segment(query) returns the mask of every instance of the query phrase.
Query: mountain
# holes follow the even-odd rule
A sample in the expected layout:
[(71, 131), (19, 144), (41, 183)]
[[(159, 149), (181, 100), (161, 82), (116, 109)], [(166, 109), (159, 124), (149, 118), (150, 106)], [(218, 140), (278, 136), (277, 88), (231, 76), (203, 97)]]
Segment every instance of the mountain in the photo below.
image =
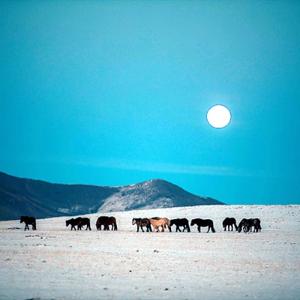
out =
[(164, 180), (159, 179), (155, 179), (128, 186), (120, 187), (118, 192), (115, 193), (108, 197), (103, 204), (99, 207), (99, 211), (120, 211), (136, 209), (165, 208), (185, 206), (204, 205), (224, 204), (211, 198), (197, 196), (184, 190), (178, 186)]
[(185, 206), (224, 204), (214, 199), (197, 196), (192, 194), (173, 184), (164, 180), (156, 179), (132, 185), (117, 187), (85, 185), (75, 184), (58, 184), (42, 181), (15, 177), (4, 173), (0, 172), (0, 220), (18, 219), (22, 215), (32, 215), (38, 218), (53, 217), (67, 215), (75, 215), (99, 212), (120, 211), (134, 209), (155, 208)]

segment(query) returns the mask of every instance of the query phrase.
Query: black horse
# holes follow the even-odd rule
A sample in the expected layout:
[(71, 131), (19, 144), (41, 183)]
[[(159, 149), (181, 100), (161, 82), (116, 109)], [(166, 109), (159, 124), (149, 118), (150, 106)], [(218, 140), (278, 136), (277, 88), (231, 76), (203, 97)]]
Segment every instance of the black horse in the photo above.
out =
[(195, 223), (198, 227), (198, 231), (201, 232), (201, 227), (208, 227), (208, 231), (206, 232), (209, 232), (211, 230), (214, 234), (215, 230), (213, 225), (213, 221), (209, 219), (204, 219), (196, 218), (191, 221), (191, 226), (195, 225)]
[(226, 231), (226, 229), (229, 231), (233, 231), (233, 227), (236, 229), (234, 230), (238, 230), (238, 228), (236, 224), (236, 219), (234, 218), (228, 218), (228, 217), (224, 219), (223, 224), (224, 231)]
[(143, 233), (144, 231), (143, 227), (146, 227), (146, 231), (148, 232), (152, 232), (151, 224), (149, 219), (147, 218), (133, 218), (132, 221), (132, 225), (137, 225), (137, 232), (139, 232), (140, 227)]
[(87, 229), (91, 230), (90, 221), (90, 219), (88, 218), (83, 218), (79, 217), (74, 219), (74, 218), (67, 220), (66, 221), (66, 226), (67, 228), (70, 224), (71, 226), (71, 230), (76, 230), (76, 227), (74, 226), (77, 226), (77, 230), (81, 230), (83, 226), (87, 225), (86, 226), (86, 231)]
[(250, 219), (243, 218), (240, 222), (238, 226), (238, 232), (241, 232), (243, 230), (245, 232), (249, 231), (250, 229)]
[(190, 229), (188, 220), (185, 218), (178, 218), (176, 219), (171, 219), (170, 224), (171, 228), (174, 224), (176, 227), (176, 232), (181, 232), (180, 227), (183, 227), (183, 231), (187, 230), (187, 232), (190, 232)]
[(24, 230), (29, 230), (29, 225), (32, 225), (32, 230), (36, 230), (36, 219), (33, 217), (25, 216), (21, 216), (20, 219), (20, 223), (25, 223), (25, 227)]
[(106, 230), (110, 230), (109, 225), (113, 226), (112, 227), (111, 230), (117, 230), (117, 225), (115, 217), (101, 216), (97, 219), (96, 226), (97, 230), (101, 230), (103, 225), (103, 229)]
[[(256, 218), (244, 219), (246, 218), (242, 219), (238, 226), (238, 232), (241, 232), (242, 230), (245, 232), (257, 232), (261, 231), (261, 224), (260, 219)], [(252, 228), (253, 226), (253, 230)]]

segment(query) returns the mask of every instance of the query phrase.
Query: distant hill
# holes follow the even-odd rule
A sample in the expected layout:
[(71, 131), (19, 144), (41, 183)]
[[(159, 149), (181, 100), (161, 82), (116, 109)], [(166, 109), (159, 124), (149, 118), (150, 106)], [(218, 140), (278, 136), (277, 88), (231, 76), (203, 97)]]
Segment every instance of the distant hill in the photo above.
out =
[(16, 177), (0, 172), (0, 220), (5, 220), (16, 219), (23, 215), (33, 215), (38, 218), (53, 217), (65, 215), (74, 215), (98, 212), (121, 211), (135, 209), (156, 208), (186, 206), (224, 204), (214, 199), (194, 195), (171, 183), (160, 179), (155, 179), (132, 185), (119, 187), (99, 186), (73, 184), (69, 185), (65, 184), (57, 184), (49, 183), (44, 181), (20, 178)]

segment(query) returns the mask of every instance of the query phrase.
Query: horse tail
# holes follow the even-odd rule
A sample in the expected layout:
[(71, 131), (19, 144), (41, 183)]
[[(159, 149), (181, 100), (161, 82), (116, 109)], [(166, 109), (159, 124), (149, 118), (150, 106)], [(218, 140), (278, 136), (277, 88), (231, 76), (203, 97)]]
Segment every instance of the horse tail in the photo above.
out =
[(226, 220), (225, 218), (222, 224), (224, 229), (225, 231), (226, 229)]
[(216, 232), (214, 226), (212, 221), (212, 223), (211, 228), (213, 233), (215, 233)]
[(187, 223), (186, 227), (187, 225), (187, 231), (190, 232), (191, 231), (190, 228), (189, 224)]
[(261, 229), (261, 223), (259, 219), (258, 218), (257, 225), (257, 231), (261, 231), (262, 227)]
[(234, 225), (236, 232), (238, 229), (238, 228), (235, 221)]
[(172, 232), (171, 227), (171, 225), (170, 227), (171, 223), (169, 219), (167, 218), (166, 217), (167, 222), (167, 226), (169, 230), (169, 232)]
[(36, 219), (35, 221), (34, 219), (33, 223), (32, 227), (33, 225), (33, 230), (36, 230)]

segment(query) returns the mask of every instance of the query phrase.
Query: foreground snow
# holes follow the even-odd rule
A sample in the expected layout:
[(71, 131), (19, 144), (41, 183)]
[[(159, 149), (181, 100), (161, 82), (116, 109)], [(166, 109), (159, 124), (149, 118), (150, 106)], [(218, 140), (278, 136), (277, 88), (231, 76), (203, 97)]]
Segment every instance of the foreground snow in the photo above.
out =
[[(300, 206), (199, 206), (191, 207), (110, 213), (117, 218), (119, 231), (113, 232), (95, 231), (95, 221), (100, 214), (90, 215), (93, 231), (72, 232), (65, 228), (65, 218), (57, 218), (37, 220), (38, 231), (25, 231), (13, 228), (24, 226), (17, 221), (0, 222), (0, 299), (27, 299), (31, 298), (54, 299), (211, 299), (300, 299)], [(135, 233), (136, 228), (130, 224), (132, 217), (153, 217), (158, 216), (173, 218), (178, 217), (186, 217), (190, 220), (197, 217), (214, 219), (216, 233), (197, 233), (194, 227), (191, 233)], [(222, 221), (226, 216), (235, 218), (239, 220), (244, 217), (259, 217), (262, 222), (262, 233), (248, 234), (232, 232), (223, 232), (221, 227)]]

